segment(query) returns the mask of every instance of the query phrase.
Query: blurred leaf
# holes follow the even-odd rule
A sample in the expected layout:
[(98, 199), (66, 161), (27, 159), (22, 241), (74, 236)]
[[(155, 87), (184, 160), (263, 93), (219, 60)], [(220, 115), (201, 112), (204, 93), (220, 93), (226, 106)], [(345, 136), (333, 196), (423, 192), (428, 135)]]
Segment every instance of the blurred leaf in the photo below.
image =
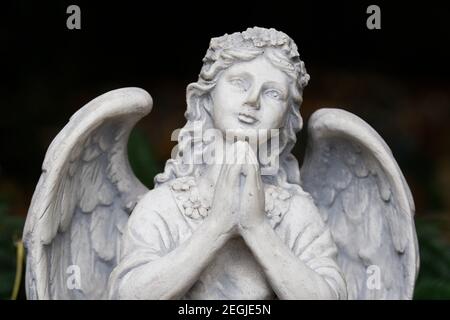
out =
[(420, 256), (421, 265), (415, 289), (414, 299), (450, 299), (450, 244), (445, 241), (442, 236), (441, 228), (446, 221), (442, 219), (429, 220), (423, 219), (416, 219), (416, 227), (418, 236)]
[(8, 209), (7, 202), (4, 198), (0, 197), (0, 299), (10, 299), (12, 288), (13, 288), (16, 266), (16, 252), (15, 241), (21, 238), (22, 231), (25, 219), (9, 214)]
[(436, 279), (431, 279), (423, 278), (416, 284), (414, 299), (450, 299), (450, 284), (447, 282), (442, 282)]
[(145, 185), (149, 188), (153, 188), (153, 180), (154, 176), (158, 173), (155, 159), (149, 143), (142, 131), (138, 128), (134, 128), (130, 135), (128, 146), (128, 154), (131, 167), (139, 180)]

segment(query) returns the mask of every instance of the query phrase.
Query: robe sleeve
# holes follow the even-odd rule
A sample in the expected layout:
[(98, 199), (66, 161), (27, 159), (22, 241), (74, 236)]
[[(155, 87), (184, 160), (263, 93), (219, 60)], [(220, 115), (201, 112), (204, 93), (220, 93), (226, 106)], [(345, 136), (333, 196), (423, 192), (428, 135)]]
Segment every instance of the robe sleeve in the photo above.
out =
[[(150, 194), (146, 199), (138, 204), (130, 217), (126, 228), (123, 235), (120, 258), (119, 263), (110, 275), (108, 287), (108, 294), (110, 299), (118, 299), (118, 293), (121, 286), (126, 285), (126, 277), (128, 273), (134, 269), (151, 262), (164, 256), (177, 247), (180, 241), (180, 235), (175, 224), (168, 225), (169, 219), (165, 218), (169, 215), (166, 210), (162, 211), (158, 206), (151, 205), (153, 196)], [(176, 205), (171, 210), (177, 212)], [(158, 202), (161, 203), (161, 198)]]
[(347, 299), (347, 294), (346, 284), (342, 273), (337, 263), (337, 257), (338, 251), (329, 229), (323, 221), (317, 208), (314, 204), (312, 198), (305, 196), (295, 196), (291, 201), (290, 208), (277, 227), (276, 231), (296, 256), (304, 262), (307, 266), (320, 275), (321, 275), (333, 290), (335, 294), (336, 299)]

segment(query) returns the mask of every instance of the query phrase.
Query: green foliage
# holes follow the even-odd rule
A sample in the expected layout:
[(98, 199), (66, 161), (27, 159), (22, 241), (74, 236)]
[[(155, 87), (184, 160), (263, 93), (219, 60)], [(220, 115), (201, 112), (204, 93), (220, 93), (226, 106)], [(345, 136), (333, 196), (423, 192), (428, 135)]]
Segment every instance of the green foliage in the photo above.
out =
[(14, 216), (10, 214), (9, 215), (7, 201), (4, 199), (0, 198), (0, 299), (10, 299), (14, 282), (16, 266), (16, 249), (15, 242), (21, 238), (24, 221), (21, 217)]
[(414, 299), (450, 299), (450, 244), (443, 240), (441, 228), (444, 224), (444, 220), (436, 220), (416, 219), (416, 227), (418, 235), (420, 258), (421, 264), (418, 278), (415, 289)]
[(129, 161), (132, 168), (135, 174), (143, 184), (149, 188), (153, 188), (153, 180), (154, 176), (158, 173), (158, 169), (149, 143), (144, 134), (137, 128), (133, 128), (135, 129), (131, 132), (128, 144), (128, 151)]

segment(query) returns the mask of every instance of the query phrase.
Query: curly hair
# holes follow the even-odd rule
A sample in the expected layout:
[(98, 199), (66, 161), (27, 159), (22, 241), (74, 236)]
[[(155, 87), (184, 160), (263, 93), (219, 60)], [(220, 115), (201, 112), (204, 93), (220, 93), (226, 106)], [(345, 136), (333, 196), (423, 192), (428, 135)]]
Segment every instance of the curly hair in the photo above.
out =
[[(280, 131), (280, 141), (277, 153), (279, 157), (279, 167), (273, 175), (262, 176), (266, 182), (277, 185), (286, 189), (295, 189), (300, 192), (300, 175), (298, 162), (291, 152), (296, 142), (296, 133), (300, 131), (303, 124), (299, 109), (302, 102), (303, 90), (310, 78), (306, 71), (304, 63), (300, 58), (296, 44), (285, 34), (274, 29), (268, 29), (255, 27), (248, 29), (242, 33), (238, 32), (220, 37), (211, 39), (210, 45), (203, 60), (203, 64), (198, 81), (187, 86), (187, 108), (185, 115), (187, 122), (179, 132), (176, 156), (167, 161), (163, 172), (155, 176), (155, 186), (157, 187), (173, 179), (186, 176), (192, 176), (197, 177), (203, 166), (201, 160), (208, 147), (208, 141), (193, 134), (195, 128), (200, 123), (202, 130), (214, 128), (211, 113), (213, 105), (210, 93), (215, 86), (223, 71), (238, 62), (249, 61), (259, 56), (263, 55), (275, 66), (284, 72), (293, 79), (290, 94), (289, 105), (285, 122)], [(189, 153), (189, 161), (184, 161), (183, 157), (187, 157), (187, 150), (194, 146), (194, 151)]]

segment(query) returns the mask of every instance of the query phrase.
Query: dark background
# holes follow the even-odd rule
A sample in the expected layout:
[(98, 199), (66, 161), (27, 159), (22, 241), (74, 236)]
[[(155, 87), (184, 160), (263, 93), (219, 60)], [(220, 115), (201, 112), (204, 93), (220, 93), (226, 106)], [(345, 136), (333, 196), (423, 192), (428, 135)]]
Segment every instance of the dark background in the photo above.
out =
[[(16, 268), (15, 241), (20, 238), (23, 223), (47, 147), (72, 114), (90, 100), (107, 91), (126, 86), (138, 86), (148, 91), (154, 99), (154, 108), (151, 114), (139, 123), (131, 138), (129, 151), (133, 168), (144, 183), (151, 186), (153, 175), (161, 170), (174, 144), (170, 139), (172, 131), (184, 125), (185, 87), (191, 82), (196, 81), (210, 38), (256, 26), (271, 27), (286, 33), (296, 42), (311, 79), (305, 91), (301, 111), (306, 122), (311, 113), (321, 107), (341, 107), (360, 116), (375, 128), (390, 146), (411, 188), (416, 204), (417, 226), (421, 248), (422, 267), (415, 298), (450, 298), (450, 116), (450, 46), (450, 9), (444, 2), (401, 2), (389, 3), (360, 1), (330, 2), (263, 2), (225, 1), (194, 3), (121, 1), (116, 3), (79, 1), (55, 1), (51, 3), (15, 1), (1, 4), (0, 35), (1, 78), (0, 97), (0, 297), (9, 298)], [(72, 3), (81, 7), (81, 30), (67, 30), (66, 25), (66, 9)], [(369, 30), (366, 26), (366, 9), (372, 3), (381, 7), (381, 30)], [(302, 160), (305, 136), (303, 131), (295, 151), (298, 158)], [(23, 298), (23, 287), (18, 297)]]

